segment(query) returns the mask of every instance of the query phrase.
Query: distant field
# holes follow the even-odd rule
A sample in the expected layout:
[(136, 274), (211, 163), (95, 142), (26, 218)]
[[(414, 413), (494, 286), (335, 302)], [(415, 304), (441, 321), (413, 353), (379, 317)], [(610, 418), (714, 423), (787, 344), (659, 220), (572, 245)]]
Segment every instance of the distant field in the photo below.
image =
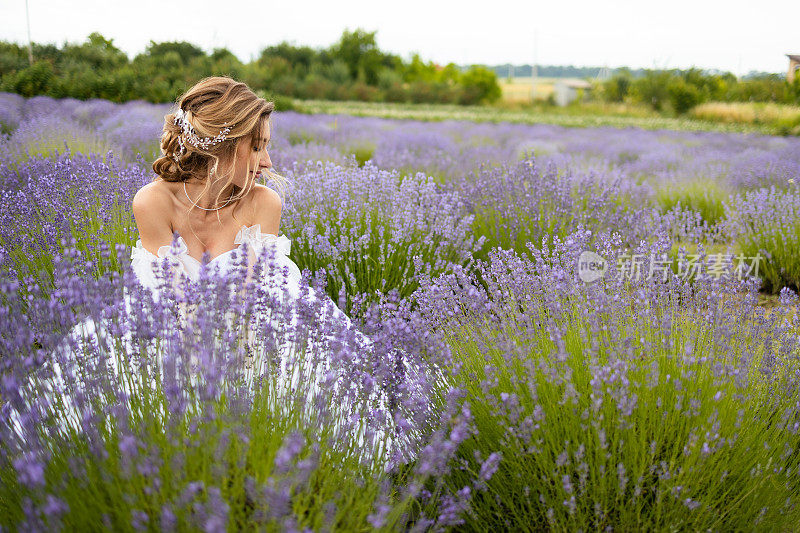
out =
[(646, 108), (624, 104), (588, 103), (565, 107), (539, 105), (524, 107), (506, 107), (502, 104), (495, 106), (463, 106), (448, 104), (407, 104), (346, 101), (305, 100), (295, 102), (299, 111), (312, 114), (335, 114), (435, 121), (456, 120), (483, 122), (505, 122), (529, 124), (543, 123), (571, 127), (584, 127), (607, 126), (622, 128), (633, 127), (651, 130), (711, 131), (774, 134), (783, 133), (775, 124), (728, 123), (720, 121), (663, 117)]
[(767, 124), (778, 128), (780, 133), (786, 133), (794, 135), (800, 135), (800, 106), (796, 106), (768, 103), (755, 102), (751, 103), (735, 103), (711, 102), (694, 107), (688, 114), (693, 118), (704, 120), (710, 120), (727, 123), (752, 124)]
[[(648, 120), (648, 123), (656, 118), (679, 121), (678, 129), (684, 129), (684, 125), (694, 130), (698, 123), (735, 124), (743, 127), (747, 126), (764, 127), (755, 131), (781, 135), (800, 135), (800, 106), (755, 102), (710, 102), (699, 105), (688, 112), (686, 118), (674, 119), (664, 117), (644, 106), (623, 103), (583, 102), (566, 113), (572, 116), (580, 113), (594, 117), (598, 115), (608, 115)], [(557, 78), (536, 78), (535, 83), (532, 77), (518, 77), (516, 78), (499, 78), (499, 84), (503, 94), (497, 105), (501, 107), (528, 107), (533, 102), (545, 102), (553, 92)], [(546, 109), (546, 113), (562, 114), (566, 111)], [(749, 131), (745, 128), (737, 131)]]
[(533, 96), (537, 99), (546, 100), (549, 95), (553, 93), (556, 78), (548, 78), (540, 77), (536, 79), (535, 90), (534, 89), (532, 77), (516, 77), (509, 80), (509, 78), (499, 78), (499, 84), (503, 93), (502, 99), (507, 102), (519, 103), (524, 102), (530, 102)]

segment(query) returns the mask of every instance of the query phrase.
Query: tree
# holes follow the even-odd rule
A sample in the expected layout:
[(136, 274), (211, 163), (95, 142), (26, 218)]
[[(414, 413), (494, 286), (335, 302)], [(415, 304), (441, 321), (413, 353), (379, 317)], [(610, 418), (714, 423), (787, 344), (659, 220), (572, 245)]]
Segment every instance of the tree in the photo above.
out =
[(317, 60), (319, 53), (313, 49), (307, 46), (297, 47), (285, 41), (277, 45), (268, 47), (263, 49), (258, 60), (259, 64), (268, 67), (278, 58), (282, 59), (290, 66), (291, 70), (296, 71), (298, 67), (302, 67), (303, 73), (309, 69), (312, 63)]
[(694, 85), (679, 77), (673, 79), (668, 83), (667, 88), (670, 102), (675, 112), (679, 114), (684, 114), (702, 101), (702, 95), (699, 89)]
[(623, 102), (628, 94), (631, 84), (631, 80), (630, 71), (627, 69), (620, 69), (613, 77), (602, 84), (602, 91), (606, 100), (612, 102)]
[(3, 90), (11, 91), (26, 97), (47, 94), (51, 89), (56, 80), (53, 69), (49, 62), (43, 61), (36, 61), (31, 65), (13, 75), (3, 79)]
[(77, 65), (85, 65), (96, 71), (117, 69), (129, 62), (127, 55), (113, 44), (113, 40), (104, 38), (100, 33), (94, 32), (88, 36), (87, 41), (79, 45), (65, 45), (61, 53), (60, 63), (67, 69), (73, 68)]
[(382, 68), (396, 64), (391, 56), (384, 55), (377, 47), (375, 36), (376, 32), (367, 32), (361, 29), (357, 29), (352, 32), (345, 30), (338, 42), (329, 49), (330, 55), (335, 59), (339, 59), (347, 66), (352, 80), (360, 79), (370, 85), (378, 85), (378, 74)]
[(648, 69), (643, 77), (634, 80), (629, 91), (634, 100), (649, 105), (656, 111), (661, 111), (665, 103), (668, 99), (667, 85), (672, 77), (672, 73), (665, 71), (656, 71)]
[(188, 65), (194, 58), (206, 56), (204, 51), (198, 47), (188, 42), (183, 41), (179, 42), (167, 42), (157, 43), (151, 40), (146, 50), (145, 54), (155, 58), (164, 56), (173, 53), (177, 54), (181, 62)]
[(472, 66), (468, 71), (462, 74), (460, 82), (465, 91), (474, 91), (478, 102), (494, 102), (499, 99), (502, 94), (501, 89), (497, 81), (497, 77), (494, 71), (482, 66)]

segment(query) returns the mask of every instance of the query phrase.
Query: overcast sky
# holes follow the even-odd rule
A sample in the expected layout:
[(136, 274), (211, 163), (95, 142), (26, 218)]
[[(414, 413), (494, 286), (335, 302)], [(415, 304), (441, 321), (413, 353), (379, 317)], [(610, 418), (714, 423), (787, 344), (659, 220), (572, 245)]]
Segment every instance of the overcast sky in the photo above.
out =
[[(186, 3), (169, 0), (106, 1), (94, 0), (28, 0), (31, 38), (36, 42), (83, 42), (90, 33), (97, 30), (132, 57), (146, 48), (149, 41), (188, 41), (210, 52), (215, 47), (227, 47), (246, 63), (264, 47), (284, 41), (325, 48), (337, 40), (344, 29), (376, 31), (378, 47), (408, 59), (413, 51), (437, 63), (527, 64), (591, 66), (665, 68), (713, 68), (744, 74), (751, 70), (785, 72), (788, 65), (787, 53), (800, 54), (800, 0), (671, 0), (667, 1), (625, 0), (614, 2), (591, 0), (510, 1), (502, 0), (471, 2), (420, 0), (386, 3), (376, 0), (351, 0), (325, 1), (293, 0), (278, 2), (196, 0)], [(0, 40), (27, 43), (25, 0), (0, 0)]]

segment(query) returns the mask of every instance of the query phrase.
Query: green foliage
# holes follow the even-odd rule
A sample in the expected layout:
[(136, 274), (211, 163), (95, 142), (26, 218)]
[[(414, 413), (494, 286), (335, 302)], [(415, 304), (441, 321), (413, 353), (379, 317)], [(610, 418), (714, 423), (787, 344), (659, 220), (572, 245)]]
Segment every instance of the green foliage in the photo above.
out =
[(290, 111), (297, 110), (297, 106), (292, 98), (280, 95), (272, 95), (267, 98), (268, 100), (273, 102), (275, 106), (275, 111)]
[[(21, 46), (14, 43), (9, 43), (0, 41), (0, 77), (13, 72), (20, 71), (29, 65), (27, 51)], [(37, 55), (36, 57), (41, 57)]]
[(645, 70), (643, 76), (633, 77), (629, 69), (622, 69), (612, 78), (602, 83), (600, 94), (605, 101), (614, 102), (630, 101), (634, 103), (643, 103), (658, 111), (664, 110), (667, 102), (676, 114), (682, 114), (698, 104), (709, 101), (730, 102), (772, 102), (790, 104), (800, 104), (800, 81), (790, 85), (783, 75), (769, 75), (740, 80), (730, 73), (708, 73), (698, 68), (691, 68), (687, 70)]
[(377, 85), (378, 73), (384, 67), (392, 65), (392, 56), (382, 53), (377, 47), (375, 40), (375, 32), (367, 32), (359, 28), (352, 32), (345, 30), (339, 41), (331, 47), (329, 52), (331, 57), (340, 61), (347, 66), (352, 80), (359, 80), (371, 85)]
[(203, 50), (192, 44), (184, 41), (178, 42), (167, 42), (157, 43), (151, 40), (146, 50), (145, 55), (155, 58), (166, 56), (175, 53), (182, 63), (187, 64), (196, 58), (203, 57), (205, 54)]
[(473, 66), (461, 76), (460, 84), (464, 87), (465, 92), (471, 95), (466, 103), (491, 103), (497, 101), (500, 97), (502, 92), (497, 81), (497, 77), (495, 73), (487, 68), (482, 66)]
[(695, 86), (680, 78), (671, 79), (667, 86), (667, 90), (670, 102), (674, 111), (679, 114), (683, 114), (701, 102), (702, 98), (700, 90)]
[[(395, 55), (381, 51), (377, 46), (376, 33), (359, 29), (344, 31), (338, 41), (324, 50), (283, 42), (263, 49), (256, 60), (244, 64), (229, 49), (219, 48), (208, 53), (188, 41), (150, 42), (145, 51), (130, 60), (113, 42), (95, 31), (81, 44), (65, 43), (62, 47), (32, 43), (34, 65), (29, 64), (27, 46), (0, 41), (0, 90), (29, 96), (42, 95), (83, 99), (101, 98), (116, 102), (140, 99), (152, 102), (170, 102), (200, 78), (213, 75), (226, 75), (246, 82), (252, 88), (299, 99), (356, 100), (375, 102), (454, 103), (465, 105), (481, 105), (495, 103), (503, 96), (495, 71), (482, 66), (474, 66), (464, 71), (452, 63), (442, 66), (413, 54), (408, 63)], [(791, 85), (780, 75), (764, 75), (741, 80), (729, 73), (708, 73), (699, 69), (635, 72), (619, 68), (613, 78), (601, 83), (597, 92), (603, 100), (611, 102), (643, 103), (658, 112), (684, 114), (698, 104), (710, 101), (737, 101), (800, 104), (800, 77)], [(798, 124), (778, 124), (775, 133), (790, 134), (800, 133)]]
[(385, 68), (378, 73), (378, 87), (383, 93), (385, 102), (404, 102), (408, 101), (409, 96), (403, 85), (403, 79), (400, 73), (395, 70)]
[(26, 97), (50, 93), (56, 86), (55, 75), (51, 64), (46, 61), (38, 61), (18, 72), (3, 77), (1, 86), (3, 91), (14, 92)]
[(113, 40), (104, 38), (101, 34), (94, 32), (88, 36), (87, 40), (84, 44), (76, 45), (66, 44), (61, 52), (62, 56), (61, 60), (63, 64), (80, 64), (85, 65), (96, 71), (105, 70), (112, 70), (120, 67), (128, 63), (127, 55), (122, 51), (113, 45)]
[(631, 78), (629, 74), (625, 73), (618, 73), (609, 80), (603, 83), (601, 87), (602, 92), (606, 100), (612, 102), (623, 102), (628, 94), (631, 83)]
[(631, 98), (636, 102), (643, 103), (650, 106), (657, 111), (661, 111), (668, 98), (667, 86), (671, 78), (671, 73), (660, 71), (648, 71), (644, 77), (636, 79), (632, 84), (630, 90)]
[[(82, 44), (66, 44), (60, 49), (52, 45), (32, 45), (36, 64), (28, 65), (27, 49), (17, 44), (0, 42), (0, 90), (31, 96), (73, 97), (79, 99), (102, 98), (117, 102), (138, 99), (154, 102), (171, 102), (194, 82), (206, 76), (225, 75), (244, 81), (253, 89), (290, 98), (311, 99), (470, 104), (495, 101), (501, 94), (492, 72), (478, 66), (463, 75), (458, 67), (452, 63), (443, 67), (424, 61), (416, 54), (408, 65), (398, 56), (381, 51), (377, 46), (375, 33), (357, 29), (353, 31), (345, 30), (339, 40), (327, 49), (316, 49), (284, 42), (263, 49), (257, 60), (244, 64), (229, 49), (219, 48), (208, 54), (196, 45), (185, 41), (150, 43), (144, 52), (131, 60), (108, 39), (94, 32)], [(289, 100), (284, 100), (284, 109), (288, 109)]]
[(437, 82), (453, 85), (459, 82), (461, 78), (461, 72), (455, 64), (451, 63), (444, 67), (439, 66), (431, 62), (424, 62), (417, 53), (414, 53), (410, 63), (403, 68), (403, 77), (404, 81), (409, 83), (418, 82), (432, 83)]
[(374, 155), (376, 145), (372, 143), (363, 143), (356, 146), (352, 149), (352, 153), (359, 167), (363, 167), (367, 161), (371, 160)]
[(730, 194), (715, 181), (705, 179), (676, 184), (670, 184), (660, 187), (656, 192), (656, 201), (661, 211), (667, 212), (680, 205), (699, 213), (705, 222), (712, 226), (725, 218), (725, 203), (729, 198)]

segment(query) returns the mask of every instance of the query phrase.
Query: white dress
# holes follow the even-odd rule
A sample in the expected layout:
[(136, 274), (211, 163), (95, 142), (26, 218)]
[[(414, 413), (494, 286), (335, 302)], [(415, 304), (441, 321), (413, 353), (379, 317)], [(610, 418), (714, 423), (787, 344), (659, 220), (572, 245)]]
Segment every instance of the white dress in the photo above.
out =
[[(386, 462), (413, 458), (409, 435), (400, 433), (394, 421), (395, 399), (368, 374), (376, 359), (371, 340), (353, 328), (349, 318), (326, 296), (312, 290), (289, 255), (291, 246), (288, 237), (261, 232), (260, 225), (242, 226), (234, 241), (239, 246), (212, 259), (205, 266), (190, 254), (182, 236), (172, 245), (161, 246), (155, 255), (144, 248), (139, 239), (131, 253), (131, 267), (140, 285), (151, 292), (152, 300), (124, 289), (124, 311), (114, 324), (87, 318), (77, 325), (52, 354), (51, 372), (45, 380), (37, 379), (39, 392), (43, 390), (48, 401), (55, 400), (63, 414), (60, 427), (85, 428), (85, 395), (92, 395), (83, 381), (71, 377), (89, 369), (110, 367), (119, 380), (118, 389), (131, 396), (149, 379), (151, 388), (161, 383), (166, 392), (165, 367), (184, 389), (215, 380), (214, 395), (226, 387), (218, 375), (208, 377), (208, 366), (238, 364), (236, 391), (268, 390), (270, 411), (286, 416), (296, 416), (299, 408), (311, 425), (327, 420), (335, 442), (368, 461), (378, 457)], [(134, 341), (130, 331), (148, 326), (149, 311), (165, 293), (179, 300), (187, 283), (225, 279), (242, 272), (246, 252), (247, 281), (257, 284), (273, 308), (283, 310), (277, 315), (265, 312), (266, 307), (256, 307), (243, 328), (241, 315), (226, 310), (226, 328), (239, 333), (235, 350), (217, 338), (188, 356), (184, 348), (180, 357), (170, 355), (170, 342), (160, 337), (171, 336), (173, 341), (205, 333), (193, 323), (192, 302), (181, 301), (175, 323), (158, 330), (144, 349), (140, 336)], [(311, 337), (295, 340), (299, 329), (312, 327), (307, 316), (301, 321), (300, 300), (314, 313), (313, 323), (319, 327)], [(22, 443), (25, 439), (19, 413), (6, 404), (3, 420), (10, 420)], [(402, 360), (405, 375), (414, 375), (408, 361)], [(123, 379), (119, 366), (124, 360), (127, 371)], [(228, 285), (231, 295), (242, 289)], [(330, 418), (313, 418), (321, 412)], [(414, 387), (402, 387), (407, 395)], [(253, 268), (260, 261), (263, 271)], [(331, 351), (339, 347), (338, 358)]]

